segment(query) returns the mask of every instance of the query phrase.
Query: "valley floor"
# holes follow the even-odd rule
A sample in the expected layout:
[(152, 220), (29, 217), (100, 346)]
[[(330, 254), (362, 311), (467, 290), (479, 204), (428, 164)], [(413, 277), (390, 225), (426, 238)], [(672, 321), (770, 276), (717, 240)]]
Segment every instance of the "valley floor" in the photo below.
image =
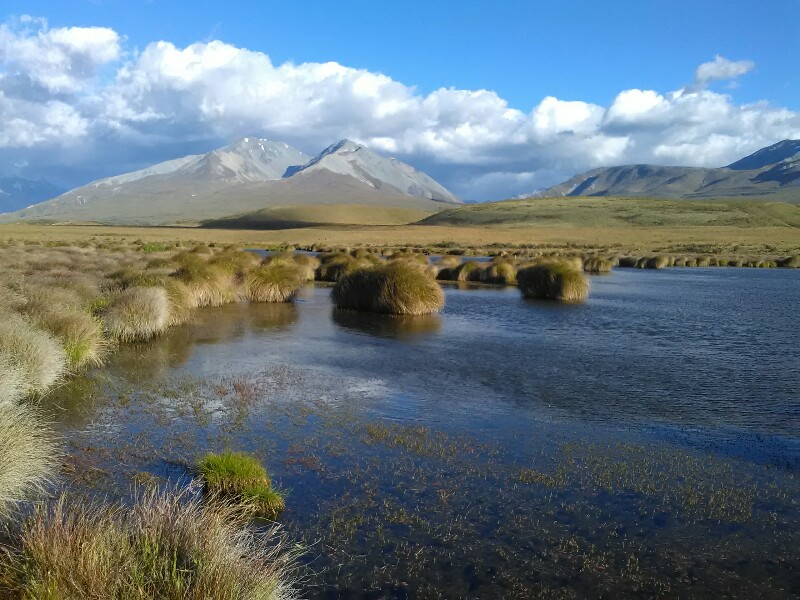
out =
[(189, 227), (136, 227), (85, 225), (50, 225), (0, 224), (0, 240), (16, 240), (34, 242), (78, 242), (87, 240), (124, 242), (140, 239), (146, 242), (190, 241), (258, 247), (289, 245), (309, 246), (313, 244), (335, 246), (373, 245), (380, 246), (429, 246), (450, 247), (525, 246), (543, 249), (571, 248), (589, 251), (593, 250), (620, 253), (680, 253), (693, 252), (711, 254), (780, 256), (797, 253), (800, 248), (800, 229), (793, 227), (744, 227), (724, 226), (650, 227), (533, 226), (513, 227), (428, 226), (414, 225), (392, 226), (326, 226), (276, 230), (209, 229)]

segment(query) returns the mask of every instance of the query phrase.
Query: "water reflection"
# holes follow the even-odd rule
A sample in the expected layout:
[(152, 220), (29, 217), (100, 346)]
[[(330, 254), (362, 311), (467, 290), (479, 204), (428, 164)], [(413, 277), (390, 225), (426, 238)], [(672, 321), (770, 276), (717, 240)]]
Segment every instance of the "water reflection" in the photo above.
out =
[(239, 303), (216, 308), (196, 311), (189, 323), (171, 329), (165, 334), (147, 342), (121, 344), (109, 357), (106, 365), (70, 379), (42, 399), (42, 406), (57, 418), (61, 424), (75, 426), (88, 423), (99, 408), (108, 404), (108, 398), (119, 396), (119, 388), (139, 389), (151, 387), (169, 379), (186, 366), (198, 346), (214, 345), (224, 351), (225, 346), (251, 333), (258, 334), (287, 330), (297, 323), (299, 316), (298, 308), (292, 303), (267, 303), (259, 304)]
[(385, 338), (405, 340), (417, 338), (421, 336), (436, 334), (442, 329), (442, 318), (439, 314), (425, 315), (386, 315), (338, 309), (334, 308), (331, 313), (333, 322), (338, 326), (351, 332)]

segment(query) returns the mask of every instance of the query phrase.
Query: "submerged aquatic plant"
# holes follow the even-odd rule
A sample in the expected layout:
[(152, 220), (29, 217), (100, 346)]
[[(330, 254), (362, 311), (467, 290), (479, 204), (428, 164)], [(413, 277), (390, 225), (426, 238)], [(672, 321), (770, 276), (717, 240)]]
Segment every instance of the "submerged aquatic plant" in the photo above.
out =
[(371, 312), (405, 315), (415, 315), (428, 314), (440, 311), (444, 305), (444, 295), (439, 285), (426, 271), (403, 261), (393, 261), (392, 263), (372, 269), (357, 271), (342, 278), (333, 289), (332, 298), (336, 307)]
[(544, 262), (521, 269), (518, 273), (518, 285), (524, 296), (528, 298), (546, 299), (567, 302), (581, 302), (586, 300), (589, 294), (589, 281), (582, 271), (575, 268), (571, 264), (559, 262)]

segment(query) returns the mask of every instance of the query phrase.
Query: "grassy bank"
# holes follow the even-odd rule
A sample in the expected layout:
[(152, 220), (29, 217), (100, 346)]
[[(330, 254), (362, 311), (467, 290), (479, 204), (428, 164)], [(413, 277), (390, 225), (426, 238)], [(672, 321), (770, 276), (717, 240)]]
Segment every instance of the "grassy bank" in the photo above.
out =
[(372, 226), (326, 226), (276, 230), (235, 230), (170, 227), (112, 227), (93, 225), (0, 225), (0, 242), (10, 240), (39, 243), (95, 243), (122, 244), (142, 240), (148, 243), (174, 246), (175, 242), (231, 244), (243, 247), (330, 246), (367, 246), (400, 248), (413, 247), (459, 248), (479, 255), (492, 248), (535, 248), (542, 251), (570, 249), (576, 251), (620, 254), (697, 253), (773, 257), (800, 253), (800, 229), (783, 225), (761, 225), (749, 227), (714, 225), (607, 227), (590, 224), (578, 225), (546, 222), (538, 223), (528, 222), (512, 226), (438, 225)]

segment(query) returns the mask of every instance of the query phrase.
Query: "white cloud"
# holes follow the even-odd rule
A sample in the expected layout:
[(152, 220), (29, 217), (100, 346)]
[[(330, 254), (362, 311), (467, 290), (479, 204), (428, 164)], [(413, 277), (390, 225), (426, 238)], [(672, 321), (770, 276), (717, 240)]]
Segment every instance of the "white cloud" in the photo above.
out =
[[(546, 96), (530, 110), (512, 107), (494, 91), (444, 88), (425, 94), (386, 75), (333, 63), (273, 64), (269, 56), (221, 42), (198, 43), (182, 48), (165, 41), (151, 43), (139, 53), (124, 55), (118, 33), (102, 28), (49, 29), (45, 23), (33, 19), (0, 27), (0, 145), (12, 159), (14, 149), (31, 148), (50, 161), (31, 160), (31, 165), (100, 161), (96, 176), (115, 174), (125, 167), (141, 166), (179, 154), (206, 150), (246, 134), (258, 134), (288, 142), (313, 153), (344, 136), (399, 157), (431, 174), (464, 198), (497, 198), (551, 185), (578, 172), (599, 166), (635, 162), (722, 165), (779, 139), (800, 136), (800, 114), (765, 103), (738, 105), (730, 96), (707, 89), (708, 82), (740, 75), (753, 68), (747, 61), (732, 62), (720, 57), (697, 68), (696, 85), (673, 91), (631, 89), (620, 92), (609, 106)], [(116, 68), (115, 77), (97, 77), (102, 68)]]
[(75, 27), (48, 29), (46, 21), (28, 17), (11, 24), (0, 24), (0, 63), (7, 69), (15, 69), (34, 84), (41, 85), (51, 92), (77, 93), (82, 91), (101, 66), (117, 60), (120, 56), (120, 39), (118, 34), (111, 29), (99, 27)]
[(695, 87), (699, 89), (703, 89), (712, 81), (728, 80), (737, 78), (752, 71), (755, 67), (755, 62), (748, 60), (732, 61), (720, 55), (716, 55), (713, 61), (703, 63), (696, 68), (695, 75)]

